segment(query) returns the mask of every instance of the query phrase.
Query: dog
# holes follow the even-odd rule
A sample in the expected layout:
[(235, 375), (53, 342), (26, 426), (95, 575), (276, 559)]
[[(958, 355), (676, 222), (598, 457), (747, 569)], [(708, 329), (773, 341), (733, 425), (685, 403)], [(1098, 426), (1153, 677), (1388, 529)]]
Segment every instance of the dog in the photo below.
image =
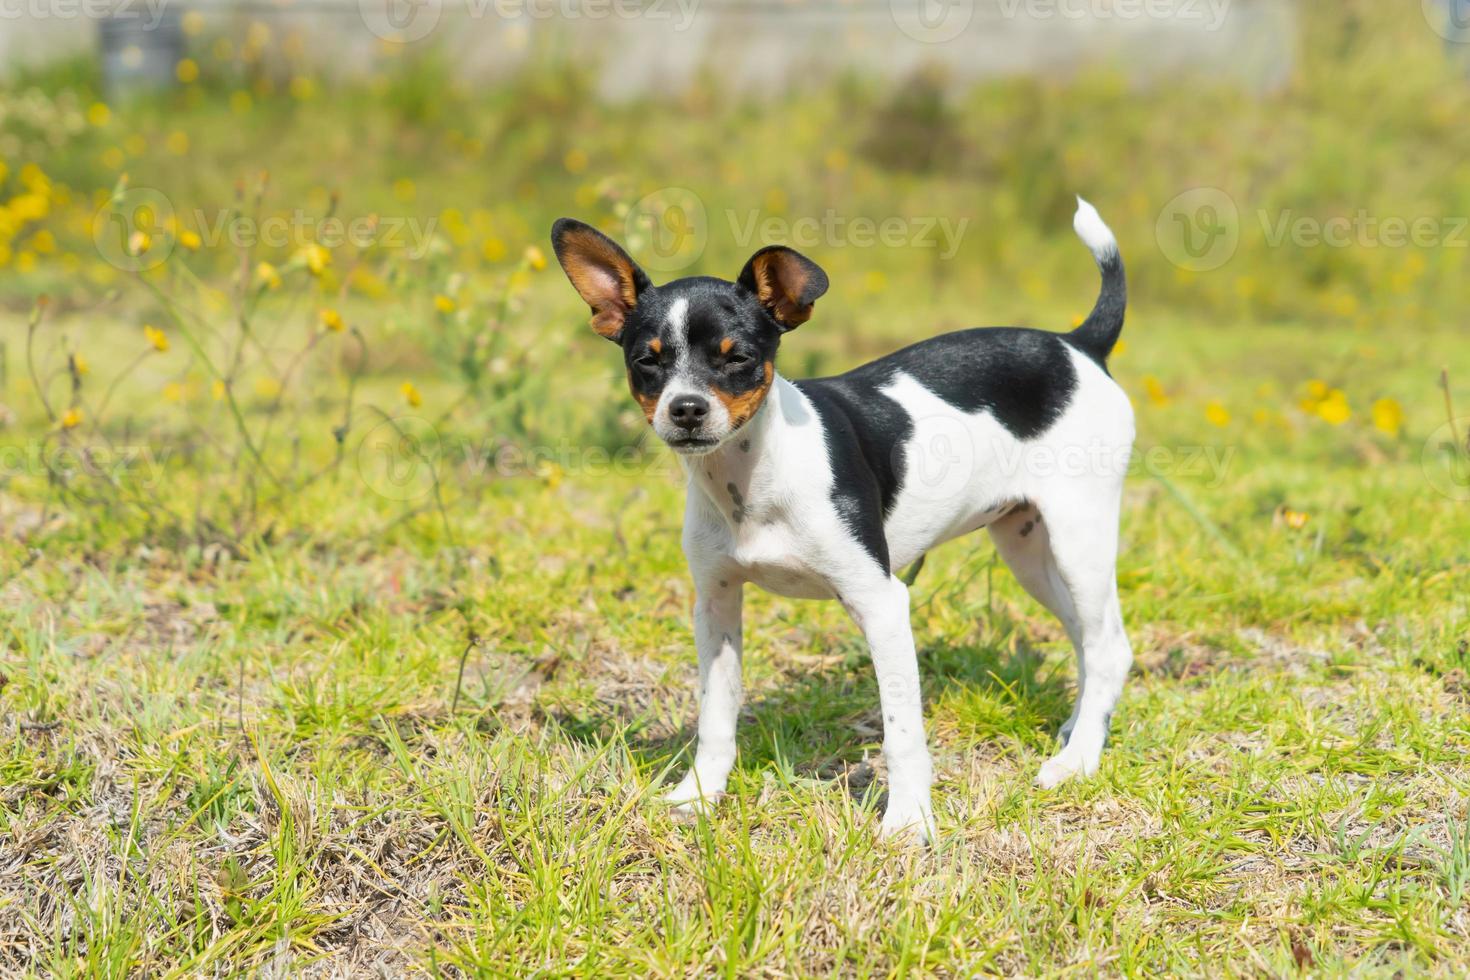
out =
[(807, 321), (829, 282), (820, 266), (787, 246), (771, 245), (754, 252), (734, 282), (698, 275), (656, 286), (618, 244), (588, 224), (563, 217), (551, 228), (553, 251), (590, 313), (593, 330), (622, 348), (628, 387), (656, 435), (677, 453), (688, 478), (682, 543), (696, 590), (693, 619), (699, 672), (699, 708), (694, 765), (665, 798), (685, 813), (705, 811), (724, 791), (736, 754), (736, 725), (742, 701), (742, 593), (747, 583), (787, 597), (837, 599), (869, 645), (879, 687), (889, 794), (880, 833), (933, 842), (932, 764), (926, 738), (908, 588), (897, 573), (943, 542), (985, 527), (1022, 586), (1063, 623), (1077, 654), (1078, 695), (1054, 753), (1035, 779), (1042, 789), (1096, 769), (1132, 658), (1118, 600), (1115, 570), (1123, 479), (1134, 438), (1132, 403), (1106, 369), (1124, 322), (1127, 283), (1115, 237), (1094, 208), (1079, 197), (1073, 226), (1101, 270), (1101, 291), (1089, 316), (1069, 334), (1015, 327), (973, 328), (925, 340), (835, 377), (789, 382), (774, 367), (784, 336)]

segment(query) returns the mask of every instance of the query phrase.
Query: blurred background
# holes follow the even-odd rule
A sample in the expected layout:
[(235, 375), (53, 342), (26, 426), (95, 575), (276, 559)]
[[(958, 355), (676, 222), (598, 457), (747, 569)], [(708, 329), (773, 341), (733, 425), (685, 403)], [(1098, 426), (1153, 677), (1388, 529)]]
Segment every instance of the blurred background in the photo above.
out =
[[(1445, 422), (1467, 284), (1470, 202), (1466, 14), (1457, 2), (1304, 4), (1283, 0), (391, 0), (267, 2), (7, 0), (0, 23), (0, 402), (9, 432), (43, 433), (46, 447), (185, 446), (156, 466), (228, 476), (208, 497), (239, 515), (347, 460), (398, 469), (368, 477), (390, 502), (428, 494), (422, 452), (451, 456), (461, 476), (560, 476), (586, 446), (611, 454), (642, 447), (643, 423), (622, 392), (621, 360), (592, 334), (547, 249), (546, 229), (561, 214), (593, 221), (624, 242), (657, 281), (688, 274), (730, 275), (760, 245), (785, 241), (821, 262), (835, 283), (816, 319), (788, 342), (782, 368), (792, 376), (828, 372), (941, 330), (995, 322), (1066, 329), (1091, 307), (1096, 272), (1069, 230), (1074, 193), (1088, 196), (1117, 231), (1131, 276), (1130, 325), (1114, 370), (1138, 403), (1158, 411), (1143, 441), (1264, 445), (1359, 464), (1412, 459)], [(383, 446), (363, 446), (374, 426), (411, 413), (432, 444), (390, 426)], [(50, 464), (19, 474), (58, 480)]]

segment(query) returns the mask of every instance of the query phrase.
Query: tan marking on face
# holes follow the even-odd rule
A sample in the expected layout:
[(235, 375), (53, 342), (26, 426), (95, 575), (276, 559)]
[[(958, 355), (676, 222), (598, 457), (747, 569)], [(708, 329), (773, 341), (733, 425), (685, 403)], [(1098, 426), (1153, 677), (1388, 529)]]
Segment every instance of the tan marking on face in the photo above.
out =
[(721, 402), (728, 412), (732, 430), (740, 427), (752, 417), (759, 408), (770, 389), (774, 376), (773, 361), (764, 361), (764, 383), (757, 388), (738, 394), (732, 394), (717, 388), (711, 388), (712, 392)]
[(659, 400), (657, 396), (651, 396), (639, 392), (634, 385), (631, 368), (626, 374), (630, 392), (641, 407), (649, 424), (653, 424), (654, 416)]
[(660, 338), (655, 337), (649, 342), (648, 347), (655, 355), (660, 354), (663, 346)]
[(722, 355), (727, 355), (734, 346), (734, 342), (733, 338), (726, 337), (720, 342), (719, 350)]

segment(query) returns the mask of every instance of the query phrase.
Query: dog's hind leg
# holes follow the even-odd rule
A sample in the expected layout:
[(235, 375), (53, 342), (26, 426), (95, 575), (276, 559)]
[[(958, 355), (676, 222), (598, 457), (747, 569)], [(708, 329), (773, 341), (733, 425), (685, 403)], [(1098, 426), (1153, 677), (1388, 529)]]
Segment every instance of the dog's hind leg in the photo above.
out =
[(1024, 589), (1061, 621), (1076, 652), (1078, 698), (1069, 717), (1060, 729), (1060, 740), (1064, 746), (1069, 739), (1076, 723), (1081, 693), (1086, 683), (1086, 667), (1082, 654), (1083, 645), (1080, 623), (1066, 584), (1061, 578), (1050, 545), (1050, 535), (1039, 510), (1028, 501), (989, 526), (988, 530), (997, 550)]
[[(1092, 775), (1098, 767), (1112, 715), (1132, 663), (1132, 653), (1122, 620), (1116, 585), (1116, 561), (1120, 488), (1100, 488), (1094, 484), (1059, 488), (1035, 501), (1039, 515), (1029, 533), (1023, 536), (1024, 519), (1017, 525), (1008, 518), (992, 534), (1023, 585), (1060, 618), (1076, 646), (1079, 670), (1078, 696), (1070, 719), (1063, 729), (1064, 747), (1041, 767), (1036, 782), (1047, 789), (1076, 774)], [(1028, 540), (1043, 532), (1036, 545)]]

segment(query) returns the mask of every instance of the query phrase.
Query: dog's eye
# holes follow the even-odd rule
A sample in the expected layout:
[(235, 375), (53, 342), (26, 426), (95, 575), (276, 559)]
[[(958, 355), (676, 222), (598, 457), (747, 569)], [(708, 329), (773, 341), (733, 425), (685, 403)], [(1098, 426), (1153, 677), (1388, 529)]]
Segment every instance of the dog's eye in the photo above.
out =
[(729, 356), (726, 360), (724, 366), (726, 371), (737, 372), (746, 368), (752, 364), (754, 359), (749, 355), (742, 353), (736, 353)]
[(658, 371), (660, 367), (660, 363), (657, 357), (651, 354), (645, 354), (634, 360), (634, 366), (645, 372), (654, 372)]

